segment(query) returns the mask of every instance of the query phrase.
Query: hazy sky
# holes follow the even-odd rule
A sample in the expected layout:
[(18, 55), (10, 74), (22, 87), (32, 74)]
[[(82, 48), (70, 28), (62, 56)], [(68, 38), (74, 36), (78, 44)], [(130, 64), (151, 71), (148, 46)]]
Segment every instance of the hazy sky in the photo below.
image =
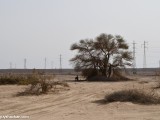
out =
[(145, 40), (148, 42), (147, 57), (147, 67), (158, 67), (160, 58), (160, 0), (0, 0), (0, 68), (9, 68), (11, 61), (13, 69), (16, 65), (16, 68), (23, 68), (24, 64), (24, 58), (28, 59), (27, 60), (27, 68), (44, 68), (44, 60), (46, 56), (47, 62), (47, 68), (51, 68), (51, 62), (53, 61), (53, 68), (59, 68), (59, 55), (62, 54), (62, 68), (71, 68), (69, 61), (75, 53), (69, 50), (72, 43), (78, 42), (81, 39), (90, 38), (94, 38), (102, 33), (106, 33), (115, 35), (118, 34), (124, 37), (127, 42), (130, 46), (132, 51), (132, 44), (134, 40), (137, 44), (136, 45), (136, 55), (137, 67), (143, 67), (143, 49), (141, 46)]

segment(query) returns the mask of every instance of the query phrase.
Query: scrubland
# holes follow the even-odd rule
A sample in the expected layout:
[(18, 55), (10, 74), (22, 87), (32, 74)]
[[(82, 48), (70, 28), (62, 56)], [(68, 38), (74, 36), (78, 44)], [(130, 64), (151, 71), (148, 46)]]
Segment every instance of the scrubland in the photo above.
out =
[[(115, 82), (117, 81), (102, 82), (98, 81), (90, 82), (84, 80), (78, 82), (74, 81), (75, 75), (55, 75), (53, 79), (61, 83), (67, 83), (67, 86), (56, 85), (49, 91), (45, 94), (19, 95), (19, 93), (23, 93), (27, 88), (28, 90), (29, 85), (14, 84), (10, 85), (0, 85), (0, 115), (13, 115), (30, 116), (29, 120), (160, 120), (160, 106), (159, 102), (160, 90), (159, 85), (160, 81), (159, 76), (138, 76), (140, 75), (132, 76), (128, 76), (132, 79), (128, 81), (121, 81)], [(136, 100), (135, 96), (132, 96), (131, 100), (122, 100), (118, 98), (124, 98), (126, 94), (124, 91), (130, 91), (135, 90), (140, 91), (140, 93), (145, 93), (150, 96), (151, 103), (132, 101), (133, 99)], [(157, 99), (157, 101), (152, 101), (152, 97)], [(131, 95), (131, 93), (127, 93), (127, 96)], [(110, 95), (112, 99), (107, 99)], [(137, 97), (143, 96), (141, 94)], [(117, 98), (117, 93), (119, 96)]]

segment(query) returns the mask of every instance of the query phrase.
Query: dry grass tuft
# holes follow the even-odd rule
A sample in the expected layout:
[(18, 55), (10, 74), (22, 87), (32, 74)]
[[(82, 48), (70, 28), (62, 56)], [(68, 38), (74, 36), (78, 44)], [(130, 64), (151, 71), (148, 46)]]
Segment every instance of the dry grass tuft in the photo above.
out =
[(118, 102), (116, 101), (123, 102), (131, 102), (141, 104), (160, 104), (160, 97), (157, 95), (155, 95), (155, 92), (151, 91), (153, 92), (146, 92), (143, 90), (131, 89), (133, 90), (123, 90), (111, 93), (111, 94), (105, 96), (105, 101), (106, 103), (113, 102)]

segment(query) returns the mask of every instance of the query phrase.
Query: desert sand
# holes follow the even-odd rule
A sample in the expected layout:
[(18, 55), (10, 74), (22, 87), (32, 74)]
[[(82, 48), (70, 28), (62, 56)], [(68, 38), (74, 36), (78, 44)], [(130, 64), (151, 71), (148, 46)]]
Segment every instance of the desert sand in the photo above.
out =
[[(74, 79), (75, 76), (69, 75), (65, 75), (61, 76), (57, 76), (56, 79), (59, 80), (63, 80), (67, 81), (70, 87), (69, 88), (61, 89), (56, 92), (51, 92), (45, 95), (33, 96), (16, 96), (17, 93), (24, 90), (27, 86), (15, 85), (0, 85), (0, 115), (10, 115), (29, 116), (29, 120), (160, 120), (160, 105), (144, 105), (136, 104), (129, 102), (115, 102), (107, 104), (102, 104), (101, 101), (106, 94), (116, 91), (120, 90), (136, 88), (141, 89), (150, 90), (151, 88), (156, 86), (156, 80), (154, 76), (135, 76), (133, 81), (111, 82), (85, 82), (87, 81), (79, 82), (75, 82)], [(156, 89), (157, 94), (160, 94), (160, 89)]]

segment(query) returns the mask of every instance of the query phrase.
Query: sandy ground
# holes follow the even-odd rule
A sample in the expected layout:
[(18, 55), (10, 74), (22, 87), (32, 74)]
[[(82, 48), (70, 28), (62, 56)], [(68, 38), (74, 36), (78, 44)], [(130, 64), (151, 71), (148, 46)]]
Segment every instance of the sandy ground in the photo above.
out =
[[(141, 105), (135, 104), (128, 102), (120, 103), (122, 102), (117, 102), (106, 104), (102, 104), (98, 101), (102, 100), (106, 94), (116, 91), (124, 89), (135, 88), (144, 89), (146, 90), (156, 86), (155, 83), (155, 77), (134, 77), (135, 81), (121, 82), (77, 82), (71, 81), (75, 78), (72, 76), (57, 76), (56, 80), (57, 79), (62, 80), (67, 80), (70, 87), (66, 89), (63, 89), (57, 93), (52, 92), (46, 95), (34, 96), (14, 96), (19, 92), (24, 90), (27, 86), (8, 85), (4, 85), (0, 86), (0, 115), (7, 115), (30, 116), (29, 120), (160, 120), (160, 105)], [(159, 94), (160, 90), (158, 89), (155, 91)]]

